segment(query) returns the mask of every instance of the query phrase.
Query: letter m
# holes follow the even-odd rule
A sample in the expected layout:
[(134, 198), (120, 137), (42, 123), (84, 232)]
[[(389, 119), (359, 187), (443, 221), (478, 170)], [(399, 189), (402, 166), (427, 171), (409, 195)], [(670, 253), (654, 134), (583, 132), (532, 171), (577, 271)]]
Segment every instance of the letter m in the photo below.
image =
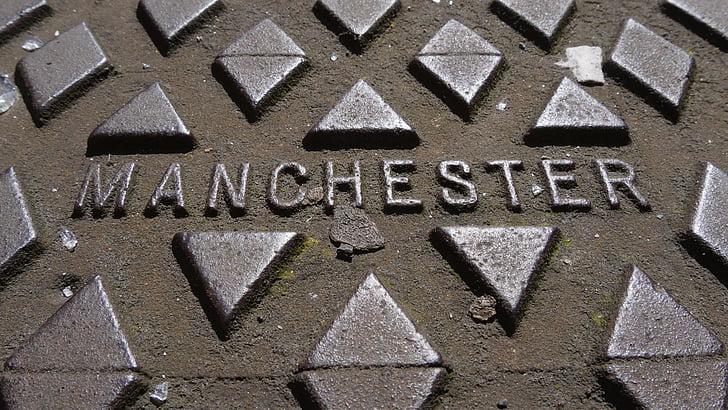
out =
[(126, 214), (125, 202), (127, 194), (129, 191), (133, 172), (135, 167), (135, 163), (125, 163), (119, 170), (113, 179), (102, 190), (101, 181), (101, 173), (99, 164), (91, 164), (88, 169), (86, 176), (74, 206), (73, 217), (81, 217), (84, 213), (86, 202), (86, 197), (90, 188), (90, 195), (92, 199), (92, 212), (95, 217), (99, 217), (103, 216), (104, 206), (111, 196), (112, 192), (118, 188), (116, 199), (114, 205), (114, 217), (120, 217)]

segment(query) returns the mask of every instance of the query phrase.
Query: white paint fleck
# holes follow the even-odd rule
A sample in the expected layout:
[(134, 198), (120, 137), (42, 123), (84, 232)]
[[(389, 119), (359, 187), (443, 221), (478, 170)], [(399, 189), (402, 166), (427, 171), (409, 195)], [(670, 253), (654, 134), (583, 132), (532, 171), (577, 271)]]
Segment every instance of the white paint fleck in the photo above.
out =
[(566, 48), (566, 60), (557, 62), (556, 65), (560, 67), (570, 68), (577, 81), (582, 84), (595, 85), (602, 85), (605, 83), (604, 76), (602, 69), (602, 51), (601, 47), (583, 46)]

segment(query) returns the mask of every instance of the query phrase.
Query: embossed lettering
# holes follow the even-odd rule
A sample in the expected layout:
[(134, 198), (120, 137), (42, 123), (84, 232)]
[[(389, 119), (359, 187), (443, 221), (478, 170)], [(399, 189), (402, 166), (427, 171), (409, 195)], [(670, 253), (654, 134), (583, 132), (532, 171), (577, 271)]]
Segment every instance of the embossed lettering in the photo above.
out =
[(87, 192), (90, 187), (92, 191), (92, 211), (95, 216), (102, 216), (104, 205), (111, 195), (114, 189), (118, 187), (118, 191), (114, 205), (114, 217), (120, 217), (126, 214), (126, 198), (131, 186), (131, 181), (133, 173), (135, 167), (135, 163), (127, 163), (121, 166), (115, 177), (110, 181), (102, 193), (100, 165), (97, 163), (89, 165), (85, 179), (74, 206), (73, 216), (78, 217), (82, 216), (84, 212)]
[[(280, 163), (271, 173), (270, 179), (268, 200), (270, 205), (275, 209), (281, 211), (290, 211), (300, 206), (305, 198), (306, 194), (306, 189), (301, 186), (308, 178), (306, 172), (306, 168), (302, 165), (296, 162)], [(293, 176), (296, 182), (299, 186), (296, 196), (292, 199), (288, 201), (281, 200), (278, 195), (278, 184), (280, 177), (284, 173)]]
[(219, 186), (222, 181), (224, 192), (231, 214), (236, 215), (242, 215), (245, 210), (245, 198), (249, 168), (249, 163), (242, 163), (239, 169), (239, 187), (237, 191), (229, 178), (224, 164), (219, 163), (214, 166), (208, 192), (208, 196), (205, 213), (209, 215), (215, 215), (219, 212), (217, 205)]
[[(471, 177), (471, 170), (468, 162), (454, 160), (440, 162), (438, 166), (438, 178), (443, 186), (442, 193), (442, 199), (445, 205), (457, 209), (472, 209), (477, 204), (478, 196), (475, 185), (470, 181), (466, 179)], [(451, 193), (451, 189), (466, 196), (461, 198), (454, 197)]]
[[(145, 216), (152, 217), (158, 215), (159, 211), (158, 207), (160, 203), (170, 205), (174, 205), (173, 210), (176, 217), (182, 217), (187, 215), (187, 211), (185, 207), (181, 176), (181, 166), (177, 163), (171, 163), (148, 202), (145, 209)], [(167, 185), (170, 178), (174, 179), (172, 189), (167, 189)]]
[(329, 209), (334, 207), (335, 201), (335, 194), (336, 188), (343, 186), (349, 190), (353, 191), (354, 206), (361, 208), (363, 205), (361, 185), (361, 174), (359, 161), (355, 161), (352, 165), (352, 176), (340, 177), (334, 177), (334, 166), (331, 161), (327, 161), (325, 165), (325, 178), (327, 187), (325, 201), (325, 206)]
[[(627, 193), (636, 203), (640, 210), (647, 211), (651, 209), (651, 207), (647, 200), (642, 195), (636, 187), (634, 183), (636, 175), (633, 167), (629, 164), (620, 160), (614, 159), (596, 159), (595, 161), (605, 185), (609, 204), (612, 209), (616, 209), (620, 208), (619, 200), (615, 188), (621, 188), (627, 191)], [(628, 172), (628, 175), (619, 177), (610, 176), (609, 171), (621, 171), (619, 170)]]
[(509, 197), (509, 201), (507, 204), (507, 208), (515, 212), (521, 212), (522, 208), (513, 180), (512, 170), (523, 170), (523, 163), (519, 160), (498, 160), (496, 161), (491, 161), (487, 163), (488, 168), (492, 169), (495, 168), (499, 168), (503, 171), (503, 175)]
[(574, 175), (554, 175), (553, 170), (566, 171), (574, 169), (574, 163), (570, 160), (542, 160), (542, 164), (547, 178), (552, 198), (552, 208), (556, 210), (587, 210), (591, 208), (591, 204), (589, 200), (581, 198), (565, 198), (560, 195), (559, 187), (568, 188), (572, 187), (576, 185), (576, 180)]
[(418, 199), (406, 198), (394, 198), (394, 190), (403, 191), (411, 190), (411, 185), (409, 178), (401, 176), (392, 176), (392, 171), (401, 172), (412, 171), (415, 167), (413, 161), (409, 160), (383, 160), (383, 172), (385, 188), (385, 202), (384, 207), (386, 211), (418, 212), (422, 210), (422, 201)]

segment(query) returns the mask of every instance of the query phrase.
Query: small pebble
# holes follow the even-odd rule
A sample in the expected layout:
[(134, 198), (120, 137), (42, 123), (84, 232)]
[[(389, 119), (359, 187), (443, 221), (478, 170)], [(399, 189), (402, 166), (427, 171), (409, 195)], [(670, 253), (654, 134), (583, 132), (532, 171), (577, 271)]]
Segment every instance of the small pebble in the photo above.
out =
[(7, 74), (0, 74), (0, 114), (4, 113), (10, 109), (16, 101), (19, 96), (18, 92), (14, 85), (10, 82)]
[(656, 215), (656, 218), (661, 220), (662, 218), (663, 220), (664, 216), (665, 215), (660, 214)]
[(26, 51), (34, 51), (40, 48), (44, 45), (43, 41), (39, 38), (38, 37), (34, 37), (32, 38), (27, 40), (23, 43), (21, 47)]
[(334, 54), (334, 56), (333, 54), (330, 58), (332, 62), (333, 62), (337, 61), (339, 57), (338, 56)]
[(150, 395), (150, 400), (155, 406), (160, 406), (166, 402), (168, 398), (168, 390), (169, 386), (168, 382), (164, 382), (159, 384), (154, 387), (154, 391)]
[(531, 186), (531, 191), (533, 195), (533, 196), (537, 196), (544, 192), (544, 188), (539, 185), (535, 184)]
[(70, 298), (72, 295), (73, 297), (73, 292), (70, 286), (68, 286), (63, 289), (62, 290), (62, 295), (67, 298)]
[(507, 104), (505, 100), (502, 100), (497, 104), (496, 109), (500, 111), (504, 111), (507, 107)]
[(508, 403), (507, 400), (502, 400), (497, 403), (497, 407), (500, 409), (506, 409), (508, 407)]
[(78, 243), (77, 239), (74, 233), (64, 228), (59, 235), (61, 239), (63, 246), (69, 251), (73, 252), (75, 249)]

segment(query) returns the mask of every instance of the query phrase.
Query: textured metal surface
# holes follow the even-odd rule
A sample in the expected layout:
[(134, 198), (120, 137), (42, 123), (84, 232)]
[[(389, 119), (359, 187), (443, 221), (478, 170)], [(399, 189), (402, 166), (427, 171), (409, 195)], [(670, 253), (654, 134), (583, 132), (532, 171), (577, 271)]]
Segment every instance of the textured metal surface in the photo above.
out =
[(669, 10), (673, 10), (686, 20), (689, 25), (695, 22), (702, 28), (707, 29), (710, 33), (718, 39), (718, 43), (723, 47), (728, 47), (728, 4), (721, 0), (664, 0), (665, 7)]
[(269, 19), (265, 19), (245, 33), (236, 41), (225, 49), (215, 60), (213, 70), (222, 84), (251, 121), (257, 119), (265, 107), (273, 102), (275, 95), (279, 93), (287, 82), (300, 73), (308, 65), (308, 60), (303, 50), (298, 47), (291, 38)]
[(728, 206), (728, 175), (722, 170), (711, 163), (706, 163), (697, 198), (688, 230), (689, 235), (702, 247), (707, 249), (722, 265), (728, 267), (728, 214), (726, 210)]
[(529, 131), (525, 138), (527, 143), (535, 145), (570, 143), (574, 145), (620, 145), (627, 142), (628, 134), (627, 126), (622, 119), (617, 116), (573, 81), (564, 77), (533, 127)]
[(427, 406), (428, 402), (437, 386), (448, 373), (442, 368), (375, 368), (373, 369), (344, 369), (309, 371), (299, 374), (297, 378), (304, 388), (312, 405), (322, 409), (381, 409), (385, 408), (418, 409)]
[(382, 98), (373, 88), (360, 78), (352, 87), (336, 104), (308, 133), (304, 141), (304, 146), (334, 148), (340, 147), (345, 148), (352, 147), (375, 148), (373, 147), (396, 148), (411, 147), (420, 143), (416, 133)]
[(122, 332), (111, 304), (104, 290), (100, 277), (96, 276), (70, 299), (52, 316), (22, 345), (6, 360), (5, 367), (12, 370), (35, 371), (51, 370), (55, 371), (104, 370), (128, 370), (137, 368), (137, 364), (130, 350), (126, 339)]
[(140, 0), (138, 7), (138, 16), (162, 54), (168, 54), (170, 50), (180, 39), (188, 28), (193, 25), (208, 13), (220, 7), (222, 3), (220, 0)]
[(24, 251), (28, 250), (36, 244), (38, 235), (33, 223), (27, 203), (14, 170), (11, 166), (0, 175), (0, 274), (10, 267), (14, 262), (22, 258)]
[(575, 9), (575, 0), (534, 1), (530, 0), (497, 0), (492, 3), (493, 10), (522, 31), (525, 35), (533, 37), (543, 48), (550, 48), (555, 40), (558, 33)]
[(460, 268), (458, 273), (471, 283), (475, 293), (489, 292), (497, 298), (505, 323), (517, 324), (522, 312), (522, 301), (527, 294), (534, 275), (544, 262), (558, 236), (558, 229), (549, 227), (481, 227), (466, 226), (462, 227), (438, 227), (431, 233), (433, 239), (455, 255), (455, 265)]
[(400, 6), (400, 0), (318, 0), (313, 9), (320, 17), (340, 38), (344, 44), (355, 51), (360, 52), (372, 38), (374, 34), (387, 18), (394, 14)]
[(684, 308), (680, 305), (659, 285), (655, 283), (643, 272), (635, 266), (630, 269), (626, 291), (620, 303), (607, 349), (607, 356), (611, 358), (632, 357), (712, 355), (723, 352), (723, 345)]
[(189, 151), (194, 145), (194, 138), (177, 114), (171, 103), (158, 83), (153, 83), (97, 127), (89, 136), (87, 153), (91, 154), (116, 153), (114, 154), (152, 152)]
[(726, 398), (728, 394), (728, 363), (721, 361), (693, 361), (655, 362), (643, 360), (636, 360), (626, 364), (609, 364), (606, 369), (608, 376), (614, 380), (634, 402), (639, 408), (652, 409), (672, 409), (676, 408), (707, 409), (723, 409), (726, 405)]
[(417, 54), (412, 61), (412, 69), (425, 85), (429, 87), (447, 103), (453, 111), (467, 118), (471, 117), (477, 105), (489, 88), (491, 88), (504, 64), (504, 58), (498, 50), (472, 30), (456, 20), (449, 20)]
[(212, 323), (221, 338), (227, 338), (234, 316), (241, 310), (245, 310), (254, 300), (255, 294), (261, 292), (270, 281), (270, 276), (275, 274), (279, 264), (302, 238), (299, 234), (288, 232), (248, 232), (244, 233), (226, 232), (211, 232), (207, 233), (179, 233), (174, 236), (173, 247), (175, 254), (191, 285), (196, 292)]
[(109, 373), (70, 373), (33, 373), (29, 374), (4, 374), (0, 380), (0, 389), (4, 402), (8, 409), (66, 409), (70, 405), (76, 408), (119, 408), (128, 400), (133, 399), (135, 394), (143, 385), (143, 378), (137, 374)]
[(302, 369), (361, 366), (421, 366), (441, 364), (441, 357), (418, 331), (377, 279), (374, 274), (369, 274), (356, 291), (339, 315), (302, 365)]
[(694, 58), (684, 50), (666, 40), (635, 20), (629, 19), (625, 22), (623, 30), (610, 56), (608, 64), (636, 92), (655, 104), (669, 116), (673, 118), (677, 117), (687, 91), (691, 74), (694, 68)]
[(16, 76), (18, 85), (22, 92), (29, 110), (37, 124), (43, 123), (72, 98), (81, 89), (88, 85), (97, 77), (110, 69), (111, 64), (84, 22), (63, 33), (36, 51), (28, 55), (18, 62), (16, 69)]

